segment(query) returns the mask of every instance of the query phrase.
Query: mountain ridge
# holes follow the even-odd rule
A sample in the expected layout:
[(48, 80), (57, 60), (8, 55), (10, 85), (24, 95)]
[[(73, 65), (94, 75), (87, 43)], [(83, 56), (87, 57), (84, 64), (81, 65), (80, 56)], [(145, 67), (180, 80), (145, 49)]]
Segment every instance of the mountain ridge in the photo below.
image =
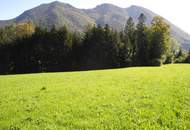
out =
[[(133, 18), (135, 23), (137, 23), (139, 15), (142, 13), (147, 17), (147, 23), (149, 26), (151, 22), (153, 18), (153, 17), (158, 15), (150, 10), (140, 6), (132, 5), (130, 7), (126, 8), (122, 8), (118, 6), (112, 4), (106, 3), (99, 5), (98, 4), (95, 8), (87, 9), (80, 9), (73, 6), (69, 4), (57, 1), (40, 5), (31, 9), (25, 11), (20, 15), (15, 18), (8, 20), (0, 20), (0, 27), (3, 27), (10, 24), (15, 23), (20, 23), (24, 22), (31, 21), (36, 25), (39, 26), (43, 26), (50, 27), (56, 25), (56, 27), (61, 27), (65, 25), (69, 27), (73, 30), (77, 30), (82, 31), (86, 28), (84, 27), (90, 24), (91, 25), (98, 24), (102, 25), (109, 24), (114, 28), (118, 30), (121, 30), (124, 26), (128, 18), (131, 17)], [(171, 27), (171, 35), (180, 42), (183, 48), (184, 49), (189, 50), (190, 48), (190, 35), (166, 19), (165, 20)]]

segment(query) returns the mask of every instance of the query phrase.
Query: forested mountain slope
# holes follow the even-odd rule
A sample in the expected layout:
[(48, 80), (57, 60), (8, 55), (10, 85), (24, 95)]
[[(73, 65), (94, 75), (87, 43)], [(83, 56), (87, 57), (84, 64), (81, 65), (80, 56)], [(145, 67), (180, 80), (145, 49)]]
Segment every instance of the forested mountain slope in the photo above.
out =
[[(92, 9), (78, 9), (68, 4), (63, 3), (59, 2), (56, 2), (58, 1), (47, 4), (43, 4), (37, 7), (30, 10), (24, 12), (24, 13), (17, 17), (13, 19), (0, 21), (0, 27), (11, 24), (12, 23), (20, 23), (24, 22), (31, 21), (36, 25), (40, 26), (44, 26), (51, 27), (55, 25), (56, 27), (60, 27), (65, 25), (72, 29), (73, 30), (77, 30), (81, 31), (84, 30), (87, 25), (99, 24), (102, 25), (109, 24), (114, 28), (119, 30), (120, 29), (125, 25), (126, 21), (129, 17), (132, 17), (136, 23), (138, 20), (138, 18), (141, 13), (144, 13), (147, 18), (147, 24), (150, 24), (154, 16), (158, 15), (149, 10), (142, 7), (136, 6), (131, 6), (127, 8), (121, 8), (111, 4), (105, 4), (99, 5), (96, 7)], [(190, 48), (190, 35), (185, 32), (170, 22), (166, 20), (170, 25), (171, 27), (171, 35), (178, 40), (184, 49), (189, 50)]]

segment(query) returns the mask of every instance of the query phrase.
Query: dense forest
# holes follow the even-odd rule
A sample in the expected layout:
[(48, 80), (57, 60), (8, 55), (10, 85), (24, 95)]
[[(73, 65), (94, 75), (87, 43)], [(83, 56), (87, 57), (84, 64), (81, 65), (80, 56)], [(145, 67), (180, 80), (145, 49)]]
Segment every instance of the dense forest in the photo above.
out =
[(144, 14), (139, 15), (139, 22), (135, 25), (132, 18), (128, 19), (125, 26), (122, 31), (119, 32), (113, 29), (107, 24), (103, 27), (99, 25), (91, 27), (92, 26), (87, 26), (85, 32), (69, 31), (70, 29), (66, 27), (58, 28), (53, 27), (47, 28), (35, 27), (31, 22), (13, 25), (0, 29), (0, 74), (34, 73), (41, 72), (77, 71), (82, 70), (104, 69), (117, 68), (135, 66), (159, 66), (163, 64), (167, 64), (176, 62), (180, 63), (185, 62), (190, 62), (190, 53), (184, 52), (180, 48), (176, 42), (176, 40), (170, 37), (170, 26), (160, 17), (156, 17), (152, 20), (152, 24), (149, 26), (146, 25), (146, 18)]

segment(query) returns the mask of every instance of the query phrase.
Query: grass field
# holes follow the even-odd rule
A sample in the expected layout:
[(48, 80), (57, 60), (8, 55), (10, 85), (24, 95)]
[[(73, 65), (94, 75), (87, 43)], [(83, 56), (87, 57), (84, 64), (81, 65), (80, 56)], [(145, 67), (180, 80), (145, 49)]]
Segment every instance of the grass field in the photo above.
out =
[(168, 65), (160, 67), (134, 68), (109, 70), (81, 72), (61, 73), (52, 73), (34, 74), (22, 75), (0, 76), (0, 129), (22, 130), (45, 129), (55, 130), (70, 129), (72, 130), (87, 129), (99, 130), (106, 129), (128, 130), (133, 129), (177, 129), (181, 130), (185, 129), (190, 130), (190, 65), (182, 64), (184, 65)]

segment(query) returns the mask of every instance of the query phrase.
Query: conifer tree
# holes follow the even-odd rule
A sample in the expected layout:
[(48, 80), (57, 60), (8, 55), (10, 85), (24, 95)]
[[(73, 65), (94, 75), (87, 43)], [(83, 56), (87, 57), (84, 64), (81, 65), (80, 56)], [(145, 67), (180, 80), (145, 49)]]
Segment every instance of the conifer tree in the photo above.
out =
[(134, 60), (135, 52), (135, 47), (136, 49), (135, 40), (135, 32), (136, 32), (135, 28), (135, 24), (132, 17), (130, 17), (127, 21), (124, 31), (125, 42), (124, 42), (126, 46), (127, 49), (128, 47), (128, 57), (127, 55), (128, 59), (129, 60), (127, 61), (132, 63), (133, 58)]
[(148, 35), (148, 31), (145, 21), (146, 23), (146, 18), (144, 14), (141, 14), (138, 19), (139, 19), (139, 21), (137, 25), (136, 38), (136, 64), (139, 65), (145, 66), (149, 64), (149, 46)]

